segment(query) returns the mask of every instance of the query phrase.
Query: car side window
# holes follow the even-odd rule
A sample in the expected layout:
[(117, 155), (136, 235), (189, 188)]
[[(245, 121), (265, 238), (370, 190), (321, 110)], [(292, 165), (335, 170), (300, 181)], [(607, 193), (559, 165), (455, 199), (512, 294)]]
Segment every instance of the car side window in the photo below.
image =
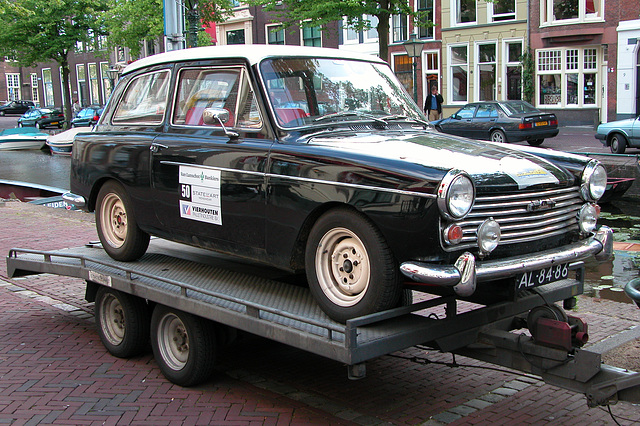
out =
[[(259, 129), (263, 126), (255, 94), (248, 80), (245, 69), (239, 67), (231, 68), (188, 68), (180, 71), (172, 121), (176, 125), (199, 126), (207, 126), (212, 124), (205, 124), (203, 117), (205, 109), (225, 110), (228, 114), (228, 120), (222, 123), (226, 126), (240, 128)], [(220, 127), (219, 123), (213, 123), (214, 127)]]
[(468, 105), (462, 108), (456, 113), (458, 117), (464, 119), (473, 118), (476, 107), (476, 105)]
[(142, 75), (135, 78), (130, 82), (117, 107), (112, 119), (114, 123), (139, 124), (159, 124), (163, 121), (165, 112), (170, 79), (170, 75), (169, 71), (160, 71)]
[(498, 113), (496, 108), (495, 105), (491, 104), (481, 104), (480, 106), (479, 104), (476, 114), (476, 118), (494, 118), (498, 117)]

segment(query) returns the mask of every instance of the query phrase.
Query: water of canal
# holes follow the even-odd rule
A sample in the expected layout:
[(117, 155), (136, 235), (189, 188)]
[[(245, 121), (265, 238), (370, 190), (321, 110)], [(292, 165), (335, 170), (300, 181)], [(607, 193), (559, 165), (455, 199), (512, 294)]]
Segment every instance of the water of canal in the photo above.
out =
[[(0, 151), (0, 180), (10, 180), (47, 186), (67, 190), (69, 186), (69, 177), (70, 157), (51, 155), (48, 151), (28, 150), (24, 151)], [(614, 260), (602, 263), (588, 262), (586, 266), (585, 294), (596, 297), (631, 303), (623, 290), (624, 286), (632, 279), (640, 276), (640, 251), (624, 250), (616, 250)], [(631, 248), (636, 249), (640, 248), (640, 212), (637, 199), (625, 201), (616, 201), (602, 206), (603, 213), (600, 222), (614, 228), (616, 241), (634, 241), (639, 243)]]

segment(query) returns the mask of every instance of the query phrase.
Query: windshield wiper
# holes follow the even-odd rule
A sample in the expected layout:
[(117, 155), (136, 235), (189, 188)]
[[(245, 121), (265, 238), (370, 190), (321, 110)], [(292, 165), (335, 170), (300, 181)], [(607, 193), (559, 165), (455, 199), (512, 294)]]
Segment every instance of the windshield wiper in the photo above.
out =
[(341, 111), (343, 112), (338, 112), (325, 115), (314, 119), (314, 122), (317, 122), (330, 119), (337, 118), (353, 116), (369, 119), (386, 125), (387, 122), (379, 118), (372, 115), (361, 112), (355, 111)]
[(427, 127), (432, 127), (429, 122), (415, 118), (406, 116), (404, 115), (388, 115), (386, 116), (380, 117), (380, 119), (385, 121), (396, 120), (402, 120), (406, 119), (411, 120), (426, 126)]

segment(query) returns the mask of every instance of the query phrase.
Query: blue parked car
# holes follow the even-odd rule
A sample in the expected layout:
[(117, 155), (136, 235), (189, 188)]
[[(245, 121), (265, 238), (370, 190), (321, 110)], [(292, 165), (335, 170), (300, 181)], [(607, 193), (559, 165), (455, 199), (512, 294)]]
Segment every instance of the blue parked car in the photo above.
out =
[(619, 154), (623, 154), (627, 147), (640, 148), (640, 115), (639, 117), (600, 124), (597, 128), (595, 138), (601, 141), (604, 146), (609, 146), (612, 153)]

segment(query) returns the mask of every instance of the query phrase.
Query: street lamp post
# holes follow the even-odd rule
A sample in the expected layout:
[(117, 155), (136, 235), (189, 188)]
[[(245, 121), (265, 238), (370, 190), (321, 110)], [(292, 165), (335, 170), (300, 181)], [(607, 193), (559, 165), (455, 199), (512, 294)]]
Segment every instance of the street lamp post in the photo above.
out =
[(185, 12), (187, 24), (186, 37), (187, 47), (189, 48), (198, 46), (198, 28), (200, 20), (199, 14), (197, 8), (199, 3), (195, 0), (188, 0), (184, 2), (186, 10)]
[(110, 91), (109, 96), (113, 91), (115, 84), (115, 83), (118, 79), (119, 75), (119, 69), (112, 65), (107, 71), (108, 76), (110, 83)]
[(417, 103), (418, 98), (417, 79), (417, 58), (421, 55), (422, 48), (425, 42), (417, 38), (416, 34), (414, 33), (410, 35), (408, 40), (403, 43), (408, 56), (412, 59), (413, 77), (413, 93), (414, 99)]

